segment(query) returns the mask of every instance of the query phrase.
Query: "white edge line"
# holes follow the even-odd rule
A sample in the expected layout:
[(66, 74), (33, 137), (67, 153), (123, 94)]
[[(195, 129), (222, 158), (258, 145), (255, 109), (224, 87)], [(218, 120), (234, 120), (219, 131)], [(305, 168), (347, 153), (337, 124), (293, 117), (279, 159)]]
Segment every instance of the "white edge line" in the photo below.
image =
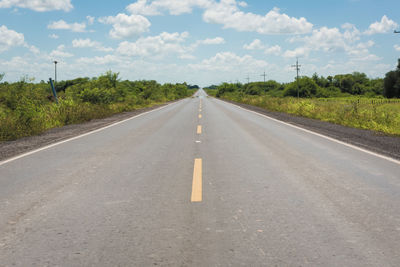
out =
[(183, 99), (176, 102), (168, 104), (164, 106), (145, 112), (123, 120), (111, 124), (92, 131), (64, 140), (45, 146), (25, 153), (18, 155), (3, 161), (0, 161), (0, 166), (11, 162), (16, 160), (36, 153), (68, 142), (87, 136), (115, 126), (136, 118), (147, 114), (153, 112), (157, 111), (184, 100), (185, 99)]
[(384, 155), (379, 154), (363, 148), (335, 139), (331, 137), (326, 136), (310, 130), (302, 128), (298, 126), (287, 123), (260, 113), (247, 109), (235, 104), (221, 100), (217, 99), (219, 100), (237, 107), (241, 109), (258, 115), (269, 119), (274, 121), (297, 129), (326, 139), (340, 144), (363, 152), (372, 155), (386, 160), (400, 165), (400, 161)]

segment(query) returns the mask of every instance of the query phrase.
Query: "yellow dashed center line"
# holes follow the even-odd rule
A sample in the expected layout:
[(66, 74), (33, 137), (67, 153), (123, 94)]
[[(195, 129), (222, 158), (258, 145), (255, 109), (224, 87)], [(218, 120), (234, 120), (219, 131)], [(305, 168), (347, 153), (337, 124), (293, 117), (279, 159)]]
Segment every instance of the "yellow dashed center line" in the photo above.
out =
[(199, 114), (198, 117), (200, 120), (202, 118), (202, 114)]
[(193, 178), (192, 187), (191, 202), (201, 202), (202, 200), (202, 159), (200, 158), (196, 158), (194, 164)]
[(201, 134), (202, 132), (202, 127), (203, 126), (199, 125), (197, 127), (197, 134)]

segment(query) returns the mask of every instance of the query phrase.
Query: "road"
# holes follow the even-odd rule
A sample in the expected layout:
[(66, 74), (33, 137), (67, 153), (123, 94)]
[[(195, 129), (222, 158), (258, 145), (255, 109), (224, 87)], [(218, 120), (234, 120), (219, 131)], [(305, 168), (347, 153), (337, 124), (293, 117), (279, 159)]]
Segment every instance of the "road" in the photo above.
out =
[(0, 266), (293, 266), (400, 266), (400, 162), (360, 150), (268, 118), (216, 99), (206, 97), (202, 90), (196, 97), (183, 100), (103, 129), (0, 164)]

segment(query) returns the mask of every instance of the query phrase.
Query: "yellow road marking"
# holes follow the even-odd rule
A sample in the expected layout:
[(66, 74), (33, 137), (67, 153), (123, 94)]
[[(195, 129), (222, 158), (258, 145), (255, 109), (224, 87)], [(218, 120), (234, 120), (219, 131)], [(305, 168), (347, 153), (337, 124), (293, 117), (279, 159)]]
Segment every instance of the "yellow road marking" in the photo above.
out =
[(198, 118), (201, 119), (202, 117), (201, 113), (200, 115), (199, 113)]
[(197, 134), (201, 134), (202, 132), (202, 127), (203, 126), (199, 125), (197, 127)]
[(202, 200), (202, 159), (200, 158), (196, 158), (194, 164), (193, 178), (192, 187), (191, 202), (201, 202)]

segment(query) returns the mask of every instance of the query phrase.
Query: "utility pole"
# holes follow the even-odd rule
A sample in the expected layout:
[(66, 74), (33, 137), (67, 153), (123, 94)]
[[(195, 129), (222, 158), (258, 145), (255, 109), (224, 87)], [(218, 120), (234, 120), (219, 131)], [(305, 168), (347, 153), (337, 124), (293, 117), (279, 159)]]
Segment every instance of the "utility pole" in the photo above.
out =
[(250, 79), (249, 74), (246, 79), (247, 80), (247, 84), (249, 84)]
[(296, 77), (297, 83), (297, 98), (299, 98), (299, 73), (301, 65), (298, 64), (298, 59), (297, 57), (296, 64), (297, 65), (292, 65), (292, 67), (295, 67), (297, 72), (297, 79)]
[(55, 65), (55, 75), (54, 86), (56, 89), (57, 77), (57, 63), (59, 62), (55, 61), (53, 62)]
[(267, 76), (264, 70), (264, 73), (260, 76), (263, 76), (264, 80), (264, 84), (266, 81), (266, 76)]

